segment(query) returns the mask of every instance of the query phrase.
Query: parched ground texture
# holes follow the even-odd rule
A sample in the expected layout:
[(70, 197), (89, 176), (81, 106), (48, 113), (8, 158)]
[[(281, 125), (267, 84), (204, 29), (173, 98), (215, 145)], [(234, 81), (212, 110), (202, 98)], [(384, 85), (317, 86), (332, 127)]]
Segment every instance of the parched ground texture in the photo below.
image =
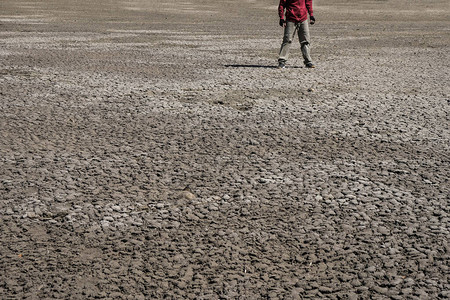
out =
[(449, 273), (450, 117), (450, 3), (446, 0), (389, 0), (383, 1), (315, 0), (314, 5), (317, 24), (311, 27), (312, 53), (317, 69), (304, 69), (296, 39), (286, 69), (275, 69), (282, 33), (277, 21), (277, 0), (242, 1), (82, 0), (0, 0), (0, 299), (121, 299), (447, 299), (450, 295)]

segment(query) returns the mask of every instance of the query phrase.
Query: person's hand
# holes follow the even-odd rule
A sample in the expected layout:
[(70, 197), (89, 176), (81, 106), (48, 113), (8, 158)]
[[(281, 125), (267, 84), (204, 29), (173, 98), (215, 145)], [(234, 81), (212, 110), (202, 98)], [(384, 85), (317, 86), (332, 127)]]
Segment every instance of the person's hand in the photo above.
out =
[(315, 17), (314, 16), (310, 16), (310, 23), (311, 25), (315, 24)]
[(282, 27), (286, 26), (285, 25), (285, 20), (281, 19), (279, 21), (279, 25)]

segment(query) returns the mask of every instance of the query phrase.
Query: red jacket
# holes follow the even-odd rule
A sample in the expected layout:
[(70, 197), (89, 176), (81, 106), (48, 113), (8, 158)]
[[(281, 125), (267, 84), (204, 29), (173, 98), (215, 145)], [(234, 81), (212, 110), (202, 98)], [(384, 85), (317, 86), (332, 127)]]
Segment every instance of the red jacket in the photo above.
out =
[(312, 0), (280, 0), (279, 7), (278, 6), (279, 17), (284, 20), (286, 15), (286, 20), (294, 22), (303, 22), (308, 18), (308, 14), (313, 17), (313, 11)]

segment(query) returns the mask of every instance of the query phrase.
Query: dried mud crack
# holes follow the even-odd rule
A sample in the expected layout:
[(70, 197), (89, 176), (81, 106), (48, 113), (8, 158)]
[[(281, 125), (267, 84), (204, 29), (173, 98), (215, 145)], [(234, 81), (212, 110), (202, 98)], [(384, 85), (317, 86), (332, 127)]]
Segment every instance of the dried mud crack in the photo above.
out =
[(312, 53), (317, 69), (303, 68), (299, 46), (294, 43), (287, 69), (274, 68), (282, 36), (274, 1), (200, 1), (178, 3), (167, 1), (18, 1), (4, 0), (0, 14), (0, 268), (0, 298), (9, 299), (373, 299), (449, 299), (449, 198), (450, 192), (449, 111), (450, 91), (447, 83), (450, 69), (448, 2), (436, 0), (416, 4), (405, 0), (381, 1), (318, 1), (315, 5), (316, 25), (311, 27)]

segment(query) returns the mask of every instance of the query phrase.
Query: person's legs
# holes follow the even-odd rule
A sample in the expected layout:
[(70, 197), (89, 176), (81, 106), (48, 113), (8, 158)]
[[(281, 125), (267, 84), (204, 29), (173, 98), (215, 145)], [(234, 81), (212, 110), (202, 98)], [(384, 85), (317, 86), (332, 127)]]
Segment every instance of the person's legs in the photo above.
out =
[(279, 54), (278, 62), (284, 64), (285, 64), (288, 58), (289, 54), (289, 50), (293, 39), (295, 34), (296, 27), (294, 22), (290, 22), (288, 21), (284, 29), (284, 35), (283, 40)]
[(297, 25), (299, 41), (301, 46), (301, 49), (305, 65), (308, 66), (313, 66), (312, 60), (310, 54), (310, 38), (308, 20), (304, 20), (306, 21), (302, 22)]

